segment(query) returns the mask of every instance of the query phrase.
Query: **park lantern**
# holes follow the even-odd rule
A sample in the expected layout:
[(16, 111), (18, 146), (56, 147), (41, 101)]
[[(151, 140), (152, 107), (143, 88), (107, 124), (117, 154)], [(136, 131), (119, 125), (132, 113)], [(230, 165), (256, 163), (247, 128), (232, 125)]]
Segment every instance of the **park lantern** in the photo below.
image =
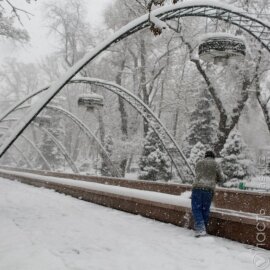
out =
[(207, 34), (201, 37), (199, 46), (198, 51), (199, 56), (203, 61), (212, 63), (217, 64), (227, 65), (229, 62), (233, 61), (237, 62), (241, 61), (245, 58), (246, 52), (246, 46), (244, 41), (242, 38), (226, 33), (215, 33), (211, 34)]
[(100, 95), (95, 93), (91, 93), (89, 94), (80, 96), (78, 99), (78, 105), (80, 106), (84, 106), (88, 109), (86, 110), (93, 110), (94, 108), (101, 107), (104, 105), (104, 100), (103, 96)]

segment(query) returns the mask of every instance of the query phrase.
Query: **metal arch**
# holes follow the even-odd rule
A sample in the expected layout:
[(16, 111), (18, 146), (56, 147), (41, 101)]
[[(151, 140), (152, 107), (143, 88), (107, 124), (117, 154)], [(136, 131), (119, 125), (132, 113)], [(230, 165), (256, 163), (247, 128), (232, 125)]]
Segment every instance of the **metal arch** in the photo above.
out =
[(33, 169), (33, 167), (31, 163), (24, 153), (23, 153), (22, 149), (21, 151), (19, 147), (17, 147), (14, 143), (13, 146), (20, 154), (26, 162), (30, 168), (31, 169)]
[(18, 162), (14, 156), (9, 152), (7, 152), (15, 164), (18, 166), (19, 163)]
[[(51, 167), (49, 163), (46, 159), (42, 153), (34, 143), (24, 135), (22, 134), (21, 136), (33, 147), (40, 156), (42, 160), (43, 160), (45, 165), (46, 165), (47, 169), (51, 170)], [(4, 127), (0, 126), (0, 128), (8, 130), (6, 129), (10, 129), (8, 127)]]
[(49, 163), (42, 153), (36, 145), (29, 139), (24, 135), (22, 134), (21, 136), (34, 148), (39, 155), (43, 161), (47, 168), (47, 169), (52, 170), (52, 169)]
[[(270, 52), (270, 26), (250, 16), (242, 14), (240, 10), (227, 5), (209, 0), (198, 0), (195, 2), (185, 2), (170, 6), (165, 6), (152, 11), (152, 15), (158, 17), (160, 20), (165, 21), (177, 18), (192, 16), (215, 18), (236, 25), (253, 36), (257, 40), (258, 40), (267, 51)], [(88, 53), (72, 67), (57, 81), (52, 85), (42, 100), (34, 105), (31, 111), (30, 111), (25, 115), (14, 129), (14, 130), (10, 137), (6, 139), (0, 149), (0, 157), (1, 157), (41, 110), (47, 105), (50, 101), (75, 75), (102, 52), (115, 43), (138, 31), (147, 27), (151, 24), (148, 19), (150, 15), (146, 14), (131, 22), (122, 28), (92, 51)]]
[(47, 109), (48, 109), (60, 112), (61, 113), (73, 121), (79, 128), (83, 130), (89, 139), (94, 138), (94, 139), (101, 151), (104, 155), (105, 156), (108, 163), (106, 164), (108, 165), (112, 168), (112, 172), (113, 172), (112, 176), (119, 177), (120, 177), (121, 174), (120, 173), (115, 167), (112, 162), (107, 152), (101, 143), (98, 139), (83, 122), (74, 115), (71, 113), (59, 107), (48, 105), (44, 108)]
[(65, 149), (65, 148), (59, 141), (50, 131), (43, 127), (42, 127), (35, 123), (33, 123), (33, 126), (40, 130), (49, 136), (49, 137), (54, 143), (58, 148), (69, 164), (71, 168), (74, 173), (79, 173), (79, 171), (76, 165), (69, 155)]
[[(7, 151), (7, 155), (9, 155), (12, 160), (17, 166), (17, 168), (19, 164), (17, 160), (13, 155), (11, 152)], [(0, 160), (0, 162), (1, 162), (1, 161)]]
[(21, 105), (38, 94), (48, 89), (50, 87), (48, 86), (46, 87), (45, 87), (28, 95), (23, 99), (17, 103), (12, 107), (3, 113), (0, 117), (0, 122), (19, 107)]
[[(88, 138), (94, 138), (100, 149), (101, 149), (104, 156), (107, 160), (108, 164), (113, 170), (113, 176), (119, 177), (121, 175), (120, 174), (111, 161), (109, 156), (107, 152), (101, 143), (96, 136), (92, 133), (90, 129), (82, 123), (80, 119), (77, 118), (77, 117), (61, 108), (55, 107), (55, 109), (58, 108), (58, 112), (59, 111), (63, 113), (73, 121), (87, 134)], [(20, 101), (7, 111), (1, 116), (0, 122), (9, 121), (11, 120), (9, 119), (4, 119), (8, 116), (13, 112), (19, 109), (25, 109), (28, 107), (19, 107), (30, 99), (41, 93), (49, 88), (48, 86), (37, 91), (32, 93), (24, 98), (24, 99)], [(48, 106), (45, 108), (49, 108), (52, 106)], [(8, 129), (8, 126), (3, 128)], [(71, 160), (70, 156), (69, 159)]]
[(6, 119), (3, 119), (2, 122), (15, 122), (19, 119), (15, 118), (10, 118)]
[[(25, 136), (26, 135), (21, 134), (22, 138), (24, 138), (36, 151), (39, 155), (43, 161), (47, 168), (47, 169), (52, 170), (51, 166), (45, 157), (35, 144), (29, 139)], [(71, 162), (67, 159), (72, 159), (70, 158), (65, 150), (66, 149), (60, 149), (61, 152), (67, 160), (70, 165), (72, 164), (72, 169), (75, 168), (77, 169), (73, 170), (74, 172), (78, 172), (78, 170), (76, 167), (76, 166), (73, 161), (70, 163)], [(60, 147), (60, 143), (58, 140), (56, 144), (55, 140), (53, 139), (57, 140), (54, 136), (54, 139), (52, 137), (52, 139), (59, 149)], [(45, 133), (47, 131), (48, 136), (53, 136), (51, 133), (44, 128), (43, 132)], [(26, 159), (26, 157), (21, 150), (18, 149), (18, 147), (15, 148), (19, 151), (22, 155), (23, 153), (24, 159)], [(29, 160), (27, 159), (28, 166), (30, 164)], [(33, 168), (32, 164), (31, 167), (32, 168)], [(15, 120), (18, 121), (18, 120), (19, 119)], [(51, 134), (48, 134), (49, 133)], [(14, 145), (15, 147), (15, 144)], [(67, 157), (68, 155), (68, 158)]]
[(141, 116), (143, 116), (158, 136), (169, 156), (176, 169), (179, 177), (183, 180), (189, 177), (194, 177), (195, 175), (194, 171), (190, 166), (183, 153), (176, 142), (173, 137), (167, 129), (160, 120), (144, 102), (125, 88), (115, 83), (93, 78), (81, 77), (83, 78), (73, 79), (68, 83), (81, 83), (92, 84), (96, 86), (102, 87), (107, 90), (112, 92), (120, 96), (139, 112)]
[[(195, 175), (193, 171), (181, 150), (174, 139), (166, 128), (162, 123), (155, 115), (149, 107), (140, 99), (134, 95), (129, 91), (121, 86), (112, 82), (101, 80), (96, 78), (92, 78), (82, 77), (83, 78), (72, 79), (68, 84), (79, 83), (92, 84), (103, 88), (112, 92), (120, 96), (136, 109), (146, 120), (157, 134), (175, 167), (180, 178), (184, 179), (188, 177), (192, 177)], [(26, 97), (24, 101), (19, 102), (19, 103), (9, 110), (10, 113), (18, 109), (20, 105), (21, 105), (29, 99), (42, 92), (47, 89), (45, 88), (37, 91), (31, 95)], [(92, 132), (90, 132), (96, 141), (99, 142)], [(188, 171), (192, 171), (192, 175), (188, 174)], [(6, 113), (4, 118), (10, 114)], [(105, 148), (102, 152), (106, 153)], [(107, 153), (106, 155), (109, 159)], [(51, 107), (47, 106), (46, 108)], [(65, 112), (69, 114), (71, 113)]]
[[(38, 126), (37, 124), (33, 123), (34, 126), (38, 129), (42, 131), (48, 135), (56, 145), (69, 164), (74, 173), (79, 173), (79, 171), (76, 165), (67, 152), (64, 147), (51, 132), (49, 132), (46, 128)], [(49, 168), (51, 171), (51, 167), (47, 160), (38, 148), (28, 139), (22, 134), (21, 136), (31, 144), (39, 154), (45, 163), (48, 169)], [(14, 119), (14, 120), (18, 121), (20, 119)], [(9, 119), (7, 119), (4, 121), (9, 121)], [(31, 168), (33, 168), (33, 167), (31, 164)], [(21, 152), (23, 155), (22, 151)], [(17, 150), (17, 147), (16, 148)]]

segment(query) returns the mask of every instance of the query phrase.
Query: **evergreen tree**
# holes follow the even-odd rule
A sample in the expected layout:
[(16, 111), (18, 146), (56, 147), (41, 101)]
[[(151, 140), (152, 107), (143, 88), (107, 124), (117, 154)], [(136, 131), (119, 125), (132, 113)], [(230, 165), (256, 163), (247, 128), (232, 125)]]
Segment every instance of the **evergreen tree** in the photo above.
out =
[[(58, 147), (56, 145), (50, 137), (46, 132), (42, 133), (41, 142), (39, 143), (39, 147), (41, 151), (44, 155), (45, 157), (51, 165), (53, 167), (56, 169), (60, 169), (60, 168), (64, 167), (65, 162), (65, 158)], [(47, 129), (61, 144), (65, 133), (64, 128), (62, 122), (61, 116), (57, 114), (47, 111), (46, 114), (41, 114), (41, 115), (37, 117), (38, 124), (43, 128)], [(38, 162), (41, 163), (41, 160)]]
[[(109, 157), (111, 157), (113, 152), (113, 148), (114, 144), (111, 136), (109, 135), (105, 137), (104, 147)], [(105, 175), (106, 176), (111, 175), (110, 170), (110, 168), (108, 166), (108, 159), (109, 158), (105, 157), (104, 153), (102, 153), (102, 158), (101, 171), (101, 175)]]
[(266, 167), (264, 171), (264, 175), (269, 176), (270, 176), (270, 164), (269, 162), (266, 166)]
[(263, 168), (259, 168), (260, 174), (261, 174), (265, 176), (270, 176), (270, 163), (267, 163)]
[(230, 134), (227, 140), (221, 153), (222, 160), (221, 161), (221, 165), (225, 174), (230, 178), (235, 178), (242, 179), (254, 174), (254, 169), (255, 167), (249, 152), (246, 145), (242, 139), (241, 134), (237, 130), (233, 130)]
[(193, 146), (192, 151), (191, 149), (189, 160), (188, 158), (189, 163), (194, 170), (198, 161), (204, 158), (205, 153), (206, 149), (206, 148), (201, 142), (197, 142), (197, 144)]
[[(57, 159), (55, 155), (56, 155), (57, 151), (58, 150), (56, 146), (52, 141), (48, 134), (44, 133), (42, 135), (42, 141), (39, 147), (44, 156), (55, 170), (58, 166), (58, 162)], [(43, 161), (42, 164), (43, 166)]]
[(183, 141), (183, 148), (185, 153), (189, 158), (191, 149), (198, 143), (196, 142), (200, 142), (207, 148), (212, 148), (216, 140), (217, 124), (214, 114), (214, 107), (212, 99), (208, 92), (204, 90), (201, 96), (196, 104), (194, 109), (191, 114), (189, 127)]
[(159, 179), (162, 180), (169, 180), (171, 177), (170, 160), (166, 153), (160, 140), (156, 134), (151, 128), (149, 130), (145, 139), (145, 143), (144, 143), (142, 155), (139, 162), (140, 172), (139, 179), (151, 180), (155, 181)]

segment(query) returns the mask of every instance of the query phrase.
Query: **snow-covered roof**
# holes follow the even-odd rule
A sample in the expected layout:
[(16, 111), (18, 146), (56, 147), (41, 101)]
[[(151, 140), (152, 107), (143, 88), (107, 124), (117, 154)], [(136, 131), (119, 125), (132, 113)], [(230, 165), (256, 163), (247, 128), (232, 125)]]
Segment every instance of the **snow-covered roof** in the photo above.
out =
[(204, 41), (214, 39), (212, 40), (219, 39), (223, 39), (236, 40), (240, 42), (245, 43), (246, 41), (244, 37), (242, 36), (236, 36), (230, 33), (222, 32), (214, 32), (212, 33), (207, 33), (199, 36), (198, 41), (199, 43)]

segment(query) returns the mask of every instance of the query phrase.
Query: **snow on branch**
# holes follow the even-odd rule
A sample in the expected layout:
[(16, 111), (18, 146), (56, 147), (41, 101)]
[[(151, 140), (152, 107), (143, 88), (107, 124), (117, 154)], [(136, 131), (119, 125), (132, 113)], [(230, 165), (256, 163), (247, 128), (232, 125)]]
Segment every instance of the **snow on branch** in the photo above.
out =
[[(155, 36), (161, 34), (163, 29), (166, 29), (167, 27), (166, 23), (165, 23), (153, 15), (151, 14), (152, 6), (153, 5), (157, 6), (158, 5), (163, 6), (165, 2), (165, 0), (150, 0), (148, 4), (147, 8), (149, 12), (149, 22), (151, 22), (150, 30), (154, 33)], [(180, 0), (173, 0), (172, 3), (175, 4)]]
[(150, 29), (154, 34), (155, 35), (159, 35), (163, 32), (161, 31), (167, 28), (167, 24), (156, 17), (150, 13), (149, 18), (150, 23), (151, 21), (151, 25)]
[[(5, 0), (5, 1), (12, 10), (13, 14), (14, 13), (18, 20), (21, 25), (23, 25), (23, 24), (20, 17), (19, 13), (23, 13), (27, 15), (27, 16), (31, 15), (32, 16), (34, 15), (29, 12), (23, 9), (19, 8), (12, 3), (13, 2), (9, 0)], [(26, 0), (26, 2), (30, 4), (31, 2), (30, 0)]]

